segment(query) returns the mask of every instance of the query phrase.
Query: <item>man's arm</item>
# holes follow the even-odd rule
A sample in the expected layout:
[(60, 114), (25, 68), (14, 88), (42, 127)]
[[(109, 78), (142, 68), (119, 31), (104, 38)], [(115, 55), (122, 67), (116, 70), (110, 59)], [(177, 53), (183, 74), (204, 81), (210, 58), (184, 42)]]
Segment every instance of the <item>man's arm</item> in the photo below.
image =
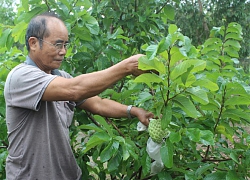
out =
[(42, 100), (47, 101), (65, 100), (78, 101), (97, 95), (106, 89), (119, 80), (126, 76), (131, 74), (136, 75), (142, 74), (144, 72), (138, 69), (138, 58), (144, 55), (139, 54), (130, 57), (107, 69), (100, 71), (87, 74), (83, 74), (74, 78), (70, 79), (65, 78), (61, 77), (58, 77), (51, 81), (47, 87), (43, 95)]
[[(128, 117), (127, 110), (128, 105), (124, 105), (115, 101), (107, 99), (103, 99), (97, 96), (96, 96), (89, 98), (82, 104), (78, 107), (80, 108), (90, 112), (94, 114), (96, 114), (100, 115), (104, 117), (108, 117), (119, 118)], [(132, 107), (130, 112), (132, 116), (137, 117), (144, 125), (148, 126), (149, 122), (149, 119), (154, 117), (153, 113), (147, 111), (141, 108), (136, 107)]]

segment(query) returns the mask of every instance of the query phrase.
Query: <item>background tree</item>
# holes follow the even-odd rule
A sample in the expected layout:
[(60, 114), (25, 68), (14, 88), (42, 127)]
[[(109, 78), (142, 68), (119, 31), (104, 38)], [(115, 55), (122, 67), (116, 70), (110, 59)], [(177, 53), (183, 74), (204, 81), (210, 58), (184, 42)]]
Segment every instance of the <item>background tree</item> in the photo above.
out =
[(244, 39), (241, 43), (242, 47), (240, 51), (240, 57), (239, 59), (246, 72), (249, 72), (249, 54), (250, 52), (248, 46), (250, 37), (249, 28), (249, 12), (250, 3), (246, 0), (233, 0), (223, 1), (211, 0), (207, 1), (197, 0), (189, 1), (187, 0), (175, 6), (176, 10), (176, 15), (175, 22), (179, 26), (183, 33), (192, 39), (192, 43), (197, 46), (203, 44), (204, 40), (208, 38), (209, 34), (209, 29), (215, 27), (219, 27), (223, 25), (229, 24), (231, 22), (237, 22), (242, 25)]
[[(147, 131), (139, 133), (136, 128), (138, 120), (118, 119), (108, 119), (85, 112), (76, 110), (74, 118), (75, 122), (71, 127), (72, 148), (85, 178), (90, 179), (186, 179), (244, 179), (249, 178), (250, 149), (249, 151), (250, 136), (245, 127), (249, 122), (249, 77), (238, 64), (239, 60), (248, 57), (247, 47), (244, 43), (248, 42), (248, 24), (239, 24), (236, 17), (243, 18), (242, 22), (248, 22), (248, 12), (249, 4), (244, 1), (221, 2), (213, 1), (198, 1), (128, 0), (60, 0), (21, 0), (15, 14), (10, 22), (1, 22), (0, 36), (1, 69), (0, 73), (1, 81), (0, 95), (1, 107), (0, 128), (1, 138), (0, 161), (2, 165), (0, 169), (0, 178), (5, 179), (4, 164), (7, 153), (7, 135), (5, 123), (5, 108), (3, 96), (3, 90), (5, 79), (9, 71), (17, 64), (24, 61), (27, 54), (24, 37), (26, 28), (31, 18), (42, 12), (50, 10), (56, 11), (65, 22), (68, 29), (71, 44), (61, 68), (75, 76), (79, 74), (101, 70), (110, 66), (131, 55), (138, 53), (144, 53), (148, 56), (140, 60), (140, 69), (153, 69), (159, 72), (145, 74), (136, 78), (128, 76), (99, 95), (127, 104), (133, 104), (152, 111), (162, 119), (162, 125), (170, 130), (170, 136), (162, 144), (161, 154), (164, 164), (164, 169), (156, 175), (150, 173), (151, 160), (146, 151), (146, 144), (149, 136)], [(234, 9), (229, 14), (225, 14), (230, 8)]]

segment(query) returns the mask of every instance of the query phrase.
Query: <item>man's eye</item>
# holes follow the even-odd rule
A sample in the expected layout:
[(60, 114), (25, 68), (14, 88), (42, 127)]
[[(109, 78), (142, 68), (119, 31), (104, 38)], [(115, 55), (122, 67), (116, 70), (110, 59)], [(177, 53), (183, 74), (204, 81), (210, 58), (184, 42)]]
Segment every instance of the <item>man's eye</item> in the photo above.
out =
[(62, 49), (63, 45), (62, 43), (58, 43), (54, 45), (56, 46), (56, 47), (60, 49)]

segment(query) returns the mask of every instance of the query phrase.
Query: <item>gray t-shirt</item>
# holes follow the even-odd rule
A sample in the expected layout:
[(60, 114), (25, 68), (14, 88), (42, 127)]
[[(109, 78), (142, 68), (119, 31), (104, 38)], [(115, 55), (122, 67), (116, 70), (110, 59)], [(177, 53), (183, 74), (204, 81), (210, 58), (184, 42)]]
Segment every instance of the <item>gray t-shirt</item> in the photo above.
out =
[[(6, 81), (4, 92), (6, 104), (6, 120), (8, 131), (9, 148), (8, 146), (9, 155), (6, 160), (6, 172), (7, 180), (78, 180), (81, 175), (81, 171), (76, 161), (70, 145), (69, 130), (72, 120), (75, 106), (76, 106), (75, 102), (65, 101), (41, 101), (42, 96), (47, 86), (58, 75), (46, 74), (37, 67), (23, 63), (14, 68), (9, 74)], [(61, 75), (66, 78), (71, 78), (71, 76), (64, 71), (60, 71)]]

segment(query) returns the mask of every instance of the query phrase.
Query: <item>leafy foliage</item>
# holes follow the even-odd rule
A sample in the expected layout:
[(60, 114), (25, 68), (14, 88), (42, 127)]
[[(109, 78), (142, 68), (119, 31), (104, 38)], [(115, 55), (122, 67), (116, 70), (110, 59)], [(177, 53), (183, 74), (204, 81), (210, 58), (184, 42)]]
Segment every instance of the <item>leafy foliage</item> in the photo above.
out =
[[(248, 133), (240, 125), (249, 124), (249, 86), (242, 79), (242, 69), (238, 69), (234, 67), (234, 63), (238, 63), (239, 40), (242, 40), (242, 30), (240, 25), (236, 23), (231, 23), (226, 26), (211, 29), (210, 37), (198, 50), (190, 43), (190, 39), (181, 34), (175, 25), (170, 25), (168, 37), (163, 38), (157, 45), (146, 45), (142, 47), (146, 52), (147, 56), (140, 61), (139, 67), (145, 70), (155, 69), (160, 74), (143, 74), (136, 78), (134, 82), (147, 84), (152, 97), (144, 103), (151, 103), (151, 110), (159, 116), (162, 115), (162, 120), (163, 126), (168, 128), (171, 132), (169, 138), (166, 142), (166, 146), (174, 147), (170, 149), (162, 149), (162, 158), (167, 168), (172, 168), (165, 171), (174, 179), (220, 179), (235, 179), (233, 178), (242, 179), (248, 176), (249, 172), (248, 166), (244, 160), (249, 152)], [(170, 159), (173, 163), (169, 164)]]
[[(138, 120), (118, 119), (111, 119), (93, 115), (87, 112), (76, 110), (74, 118), (75, 122), (70, 129), (72, 145), (77, 161), (83, 172), (83, 177), (87, 179), (166, 179), (226, 179), (244, 179), (249, 177), (250, 149), (249, 151), (250, 136), (244, 127), (249, 124), (250, 104), (249, 74), (246, 74), (239, 64), (242, 53), (242, 43), (245, 39), (241, 25), (228, 19), (218, 26), (209, 26), (208, 35), (196, 44), (193, 38), (185, 35), (181, 32), (189, 33), (183, 26), (192, 23), (173, 24), (180, 11), (178, 0), (168, 2), (161, 0), (136, 1), (128, 0), (124, 1), (70, 0), (59, 1), (55, 0), (21, 0), (14, 20), (7, 23), (0, 24), (0, 70), (0, 99), (1, 103), (0, 112), (0, 164), (0, 178), (5, 179), (4, 165), (7, 152), (7, 132), (5, 124), (5, 110), (3, 94), (4, 83), (9, 70), (24, 60), (27, 53), (24, 36), (29, 20), (35, 15), (48, 10), (55, 10), (65, 22), (69, 31), (69, 36), (72, 46), (68, 51), (61, 68), (75, 76), (80, 74), (104, 69), (133, 54), (145, 52), (146, 56), (140, 59), (139, 68), (152, 71), (137, 77), (128, 76), (100, 95), (127, 104), (133, 104), (151, 111), (162, 119), (162, 127), (167, 128), (170, 132), (169, 138), (164, 141), (161, 150), (161, 154), (165, 167), (161, 172), (155, 175), (150, 174), (151, 160), (146, 151), (146, 144), (149, 136), (148, 132), (138, 132), (136, 128)], [(203, 31), (193, 25), (189, 29), (197, 34)], [(186, 6), (187, 10), (195, 10), (190, 6)], [(212, 6), (216, 9), (220, 6)]]

